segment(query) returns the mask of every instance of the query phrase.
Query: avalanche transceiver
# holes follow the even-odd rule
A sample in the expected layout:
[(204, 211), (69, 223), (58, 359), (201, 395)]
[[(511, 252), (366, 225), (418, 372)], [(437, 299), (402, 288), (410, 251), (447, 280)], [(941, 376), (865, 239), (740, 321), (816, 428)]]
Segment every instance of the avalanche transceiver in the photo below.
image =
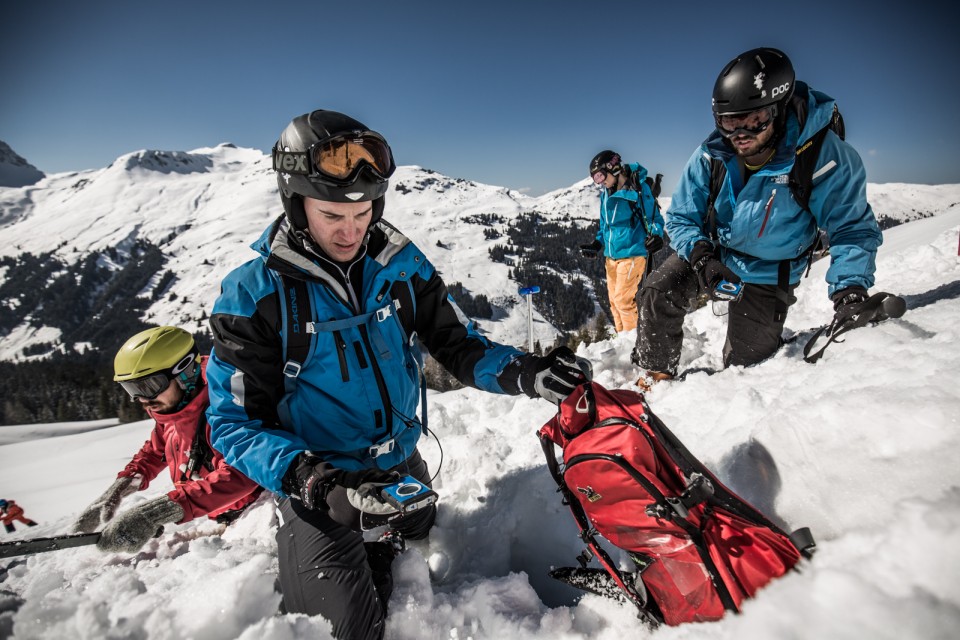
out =
[(381, 498), (402, 513), (408, 513), (437, 502), (438, 495), (428, 487), (411, 476), (407, 475), (402, 477), (398, 482), (383, 487), (380, 492)]

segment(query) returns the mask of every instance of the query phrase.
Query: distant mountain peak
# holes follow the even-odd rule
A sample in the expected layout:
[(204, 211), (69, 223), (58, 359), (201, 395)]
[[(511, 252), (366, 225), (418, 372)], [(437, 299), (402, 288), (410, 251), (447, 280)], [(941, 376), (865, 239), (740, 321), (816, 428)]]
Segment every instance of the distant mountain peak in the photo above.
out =
[(0, 187), (20, 187), (32, 185), (44, 178), (45, 174), (29, 163), (4, 142), (0, 140)]
[(167, 174), (174, 173), (184, 174), (208, 172), (214, 163), (208, 154), (177, 151), (151, 150), (142, 150), (119, 157), (110, 167), (118, 168), (128, 171), (139, 169)]

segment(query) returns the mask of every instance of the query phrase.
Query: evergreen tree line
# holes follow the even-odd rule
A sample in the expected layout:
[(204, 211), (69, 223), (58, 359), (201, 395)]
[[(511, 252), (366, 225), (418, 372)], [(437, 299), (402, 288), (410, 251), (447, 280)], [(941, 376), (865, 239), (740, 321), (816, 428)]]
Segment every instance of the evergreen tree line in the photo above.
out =
[(510, 277), (521, 286), (538, 286), (541, 292), (533, 295), (532, 304), (554, 327), (567, 334), (572, 334), (591, 324), (597, 314), (597, 308), (609, 318), (609, 303), (605, 293), (605, 273), (602, 260), (592, 260), (581, 257), (578, 245), (592, 242), (598, 230), (599, 221), (594, 220), (584, 227), (568, 216), (554, 222), (535, 212), (520, 215), (506, 226), (507, 244), (495, 244), (488, 253), (492, 260), (511, 265)]
[[(139, 239), (126, 254), (122, 254), (115, 249), (93, 253), (74, 265), (63, 264), (52, 252), (38, 255), (28, 253), (0, 259), (4, 275), (0, 288), (0, 336), (4, 336), (25, 321), (36, 327), (47, 326), (59, 329), (63, 350), (55, 350), (54, 344), (36, 344), (25, 350), (25, 356), (42, 356), (40, 360), (0, 363), (0, 424), (13, 424), (96, 419), (119, 416), (122, 421), (142, 419), (146, 414), (113, 382), (112, 360), (117, 351), (129, 337), (149, 327), (141, 318), (149, 305), (164, 294), (173, 279), (173, 273), (163, 269), (165, 260), (159, 247)], [(159, 272), (160, 278), (149, 299), (137, 296)], [(208, 353), (212, 341), (208, 334), (195, 334), (202, 353)]]
[(462, 283), (456, 282), (447, 286), (450, 295), (460, 308), (468, 317), (476, 319), (489, 319), (493, 317), (494, 309), (488, 298), (483, 294), (479, 294), (474, 296), (465, 289)]

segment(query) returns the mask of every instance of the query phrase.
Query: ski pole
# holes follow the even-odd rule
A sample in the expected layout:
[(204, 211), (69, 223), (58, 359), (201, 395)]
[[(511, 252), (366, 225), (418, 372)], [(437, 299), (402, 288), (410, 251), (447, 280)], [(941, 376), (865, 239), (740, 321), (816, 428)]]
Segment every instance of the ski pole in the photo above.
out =
[(90, 533), (71, 534), (59, 536), (12, 541), (13, 542), (0, 543), (0, 558), (6, 558), (21, 555), (27, 555), (76, 547), (96, 544), (102, 536), (100, 532)]
[[(0, 559), (22, 555), (28, 555), (77, 547), (97, 544), (101, 537), (101, 532), (70, 534), (51, 537), (20, 540), (4, 543), (0, 543)], [(165, 529), (161, 525), (153, 537), (156, 538), (161, 536)]]

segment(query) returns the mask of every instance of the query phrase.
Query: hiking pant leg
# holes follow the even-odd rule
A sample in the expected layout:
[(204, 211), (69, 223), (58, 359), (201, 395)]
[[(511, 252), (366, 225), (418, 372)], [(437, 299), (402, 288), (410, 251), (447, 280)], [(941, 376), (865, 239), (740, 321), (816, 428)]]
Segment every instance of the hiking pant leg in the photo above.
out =
[(787, 308), (797, 301), (793, 293), (797, 285), (790, 285), (788, 292), (779, 292), (776, 285), (744, 284), (741, 300), (729, 304), (727, 335), (723, 351), (723, 366), (747, 366), (758, 363), (774, 354), (782, 344), (781, 336), (786, 314), (781, 318), (777, 319), (777, 304), (778, 296), (786, 296)]
[(636, 296), (646, 267), (646, 258), (642, 256), (614, 260), (607, 259), (606, 266), (608, 281), (608, 292), (611, 308), (615, 321), (615, 327), (618, 332), (636, 329), (638, 317)]
[(639, 321), (636, 346), (631, 358), (634, 363), (645, 369), (676, 375), (681, 353), (684, 318), (691, 308), (691, 301), (696, 298), (698, 291), (697, 278), (689, 264), (675, 254), (665, 260), (661, 267), (647, 276), (638, 294)]
[(334, 636), (342, 640), (381, 640), (385, 629), (385, 607), (378, 594), (368, 562), (362, 534), (335, 522), (324, 512), (305, 509), (299, 502), (286, 497), (277, 505), (281, 524), (277, 532), (279, 576), (285, 610), (289, 613), (319, 614), (331, 622)]
[(616, 261), (606, 257), (604, 264), (607, 283), (608, 299), (612, 318), (614, 323), (615, 331), (619, 333), (622, 328), (622, 323), (619, 310), (615, 302), (614, 291), (615, 291), (617, 274), (616, 271)]

